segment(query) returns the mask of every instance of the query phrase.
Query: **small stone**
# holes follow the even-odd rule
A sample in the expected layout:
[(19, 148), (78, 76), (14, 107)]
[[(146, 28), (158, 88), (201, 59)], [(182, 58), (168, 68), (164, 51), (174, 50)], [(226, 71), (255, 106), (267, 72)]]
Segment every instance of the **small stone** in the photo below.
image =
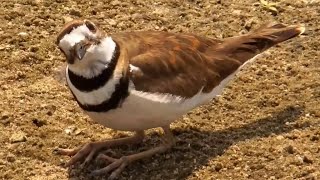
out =
[(81, 12), (79, 10), (71, 9), (69, 13), (71, 15), (78, 16), (76, 17), (81, 17)]
[(267, 179), (270, 180), (276, 180), (276, 177), (275, 176), (271, 176)]
[(296, 155), (296, 157), (294, 163), (294, 164), (298, 165), (302, 165), (304, 162), (303, 156), (302, 158), (300, 155)]
[(12, 135), (10, 138), (10, 142), (13, 143), (25, 142), (27, 139), (25, 133), (24, 133), (20, 131), (18, 132), (17, 132), (13, 134)]
[(0, 50), (7, 50), (11, 48), (11, 46), (9, 45), (0, 45)]
[(1, 121), (0, 119), (0, 123), (4, 125), (8, 125), (10, 123), (10, 119), (2, 119)]
[(6, 158), (7, 161), (10, 162), (15, 162), (16, 159), (14, 155), (13, 154), (9, 154)]
[(241, 10), (235, 10), (231, 13), (238, 16), (241, 15)]
[(220, 171), (223, 167), (222, 163), (217, 163), (214, 168), (216, 172), (217, 170), (217, 172)]
[(52, 116), (53, 115), (52, 111), (49, 110), (46, 114), (49, 116)]
[(113, 26), (117, 24), (117, 22), (115, 20), (111, 19), (109, 19), (108, 22), (111, 26)]
[(73, 20), (74, 19), (68, 16), (64, 16), (62, 17), (64, 21), (64, 23), (65, 23), (69, 22)]
[(65, 129), (65, 133), (69, 135), (80, 135), (83, 131), (75, 126), (70, 126)]
[(42, 127), (42, 126), (47, 124), (46, 121), (40, 119), (34, 118), (33, 120), (32, 118), (32, 123), (38, 127)]
[(1, 120), (5, 120), (9, 118), (9, 114), (6, 112), (4, 112), (1, 117)]
[(66, 134), (71, 135), (77, 128), (74, 126), (69, 126), (64, 130)]
[(139, 13), (134, 13), (131, 17), (131, 18), (136, 20), (143, 19), (150, 19), (147, 15)]
[(294, 154), (295, 152), (295, 148), (291, 145), (288, 146), (283, 149), (290, 154)]
[(28, 36), (28, 33), (24, 32), (21, 32), (17, 34), (20, 35), (18, 36), (24, 37)]
[(313, 160), (309, 157), (305, 155), (304, 157), (303, 155), (303, 162), (311, 164), (313, 163)]
[(121, 4), (121, 2), (117, 0), (115, 0), (110, 3), (112, 6), (117, 6)]
[(39, 49), (40, 48), (36, 46), (32, 46), (31, 48), (30, 46), (30, 51), (33, 52), (37, 52)]
[(82, 130), (80, 129), (76, 129), (74, 133), (74, 135), (80, 135), (82, 132)]
[(256, 23), (255, 19), (249, 19), (249, 20), (245, 22), (244, 28), (248, 31), (252, 28), (255, 23), (256, 25)]
[(279, 140), (283, 140), (284, 138), (284, 136), (280, 135), (276, 136), (276, 139)]
[(315, 136), (313, 136), (309, 139), (312, 141), (318, 141), (319, 139), (319, 137), (314, 135)]
[(314, 174), (310, 174), (306, 176), (305, 179), (308, 180), (316, 180), (316, 176)]
[(94, 8), (91, 12), (92, 15), (97, 15), (97, 12)]

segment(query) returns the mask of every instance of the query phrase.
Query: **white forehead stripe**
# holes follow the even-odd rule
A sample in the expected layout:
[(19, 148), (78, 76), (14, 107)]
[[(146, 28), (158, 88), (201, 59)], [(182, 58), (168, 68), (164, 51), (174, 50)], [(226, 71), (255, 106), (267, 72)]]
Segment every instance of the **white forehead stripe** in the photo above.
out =
[(95, 37), (95, 34), (94, 34), (88, 29), (86, 25), (82, 25), (74, 29), (68, 34), (67, 34), (60, 40), (59, 44), (60, 48), (62, 48), (65, 53), (70, 53), (66, 50), (68, 50), (72, 47), (77, 43), (83, 40), (87, 37)]

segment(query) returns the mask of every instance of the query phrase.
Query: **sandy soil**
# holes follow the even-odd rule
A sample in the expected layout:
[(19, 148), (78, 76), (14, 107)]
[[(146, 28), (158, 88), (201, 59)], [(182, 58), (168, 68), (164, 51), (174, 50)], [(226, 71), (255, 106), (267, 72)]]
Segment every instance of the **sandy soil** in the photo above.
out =
[[(214, 38), (222, 38), (237, 35), (256, 28), (262, 23), (273, 20), (289, 24), (304, 23), (308, 30), (304, 36), (296, 38), (273, 48), (262, 56), (251, 66), (243, 71), (228, 87), (221, 96), (207, 105), (194, 110), (171, 126), (178, 140), (177, 146), (166, 153), (131, 164), (122, 175), (121, 179), (286, 179), (320, 179), (320, 61), (320, 4), (319, 0), (278, 0), (275, 6), (277, 13), (272, 8), (263, 5), (256, 0), (189, 0), (179, 1), (153, 0), (148, 2), (141, 0), (130, 1), (108, 0), (103, 1), (97, 0), (5, 0), (0, 2), (0, 145), (0, 179), (90, 179), (88, 171), (101, 167), (101, 162), (93, 162), (88, 169), (81, 169), (78, 165), (68, 170), (60, 166), (70, 158), (55, 155), (51, 152), (57, 147), (77, 147), (84, 143), (105, 138), (120, 137), (130, 135), (126, 132), (117, 132), (95, 124), (82, 113), (65, 85), (54, 79), (54, 69), (64, 64), (64, 59), (54, 43), (57, 33), (66, 21), (80, 17), (93, 20), (109, 33), (124, 31), (149, 29), (179, 32), (192, 32)], [(157, 145), (160, 141), (158, 130), (150, 130), (143, 144), (131, 147), (125, 146), (111, 149), (115, 157), (141, 151)], [(106, 177), (95, 177), (92, 179), (103, 179)]]

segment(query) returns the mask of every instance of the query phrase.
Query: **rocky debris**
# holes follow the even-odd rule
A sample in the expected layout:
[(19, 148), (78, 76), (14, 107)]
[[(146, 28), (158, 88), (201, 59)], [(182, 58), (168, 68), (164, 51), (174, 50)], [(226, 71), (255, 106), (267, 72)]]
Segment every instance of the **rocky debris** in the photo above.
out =
[(311, 164), (313, 163), (313, 161), (309, 156), (305, 155), (303, 157), (303, 162)]
[(25, 37), (29, 35), (27, 32), (21, 32), (17, 34), (20, 35), (18, 36)]
[(12, 143), (16, 143), (23, 142), (27, 141), (27, 138), (25, 133), (21, 131), (17, 131), (19, 132), (16, 132), (13, 134), (12, 135), (10, 138), (10, 142)]
[(7, 112), (3, 112), (0, 118), (0, 122), (1, 124), (6, 125), (10, 123), (10, 114)]
[(296, 149), (291, 145), (288, 146), (283, 149), (290, 154), (294, 154), (296, 151)]
[(217, 163), (214, 167), (215, 171), (217, 171), (217, 172), (221, 170), (223, 168), (223, 164), (221, 163)]
[(7, 161), (12, 163), (12, 161), (13, 163), (16, 159), (15, 155), (11, 154), (8, 154), (6, 158)]
[(33, 120), (32, 118), (32, 123), (38, 127), (41, 127), (47, 124), (48, 123), (44, 120), (39, 119), (35, 118)]
[(82, 133), (82, 130), (78, 128), (75, 126), (69, 126), (64, 130), (67, 135), (78, 135)]

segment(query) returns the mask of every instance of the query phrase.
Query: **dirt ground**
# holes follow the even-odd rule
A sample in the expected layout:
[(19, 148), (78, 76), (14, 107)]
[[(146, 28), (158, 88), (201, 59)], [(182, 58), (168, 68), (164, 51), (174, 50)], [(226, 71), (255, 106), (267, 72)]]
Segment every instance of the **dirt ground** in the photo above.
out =
[[(320, 0), (278, 0), (276, 5), (264, 5), (257, 0), (182, 0), (153, 0), (149, 1), (137, 0), (128, 1), (112, 0), (11, 0), (5, 0), (0, 3), (0, 143), (0, 179), (51, 179), (106, 179), (106, 177), (88, 177), (89, 171), (103, 166), (102, 162), (92, 162), (88, 169), (82, 169), (77, 165), (69, 170), (60, 166), (70, 158), (52, 154), (53, 149), (57, 147), (77, 147), (87, 142), (101, 139), (132, 135), (127, 132), (117, 132), (94, 123), (82, 113), (66, 86), (54, 79), (55, 69), (65, 63), (63, 58), (55, 44), (56, 35), (66, 21), (80, 17), (93, 20), (108, 33), (136, 30), (158, 30), (178, 32), (192, 32), (214, 38), (222, 38), (241, 34), (256, 28), (263, 23), (274, 20), (288, 24), (304, 23), (308, 29), (305, 35), (278, 45), (259, 57), (253, 65), (243, 71), (225, 90), (222, 95), (209, 104), (194, 110), (171, 125), (172, 129), (178, 140), (177, 144), (171, 151), (131, 164), (119, 179), (271, 179), (320, 179), (320, 50)], [(116, 158), (156, 146), (160, 141), (158, 130), (149, 130), (144, 144), (133, 146), (123, 146), (109, 150)]]

